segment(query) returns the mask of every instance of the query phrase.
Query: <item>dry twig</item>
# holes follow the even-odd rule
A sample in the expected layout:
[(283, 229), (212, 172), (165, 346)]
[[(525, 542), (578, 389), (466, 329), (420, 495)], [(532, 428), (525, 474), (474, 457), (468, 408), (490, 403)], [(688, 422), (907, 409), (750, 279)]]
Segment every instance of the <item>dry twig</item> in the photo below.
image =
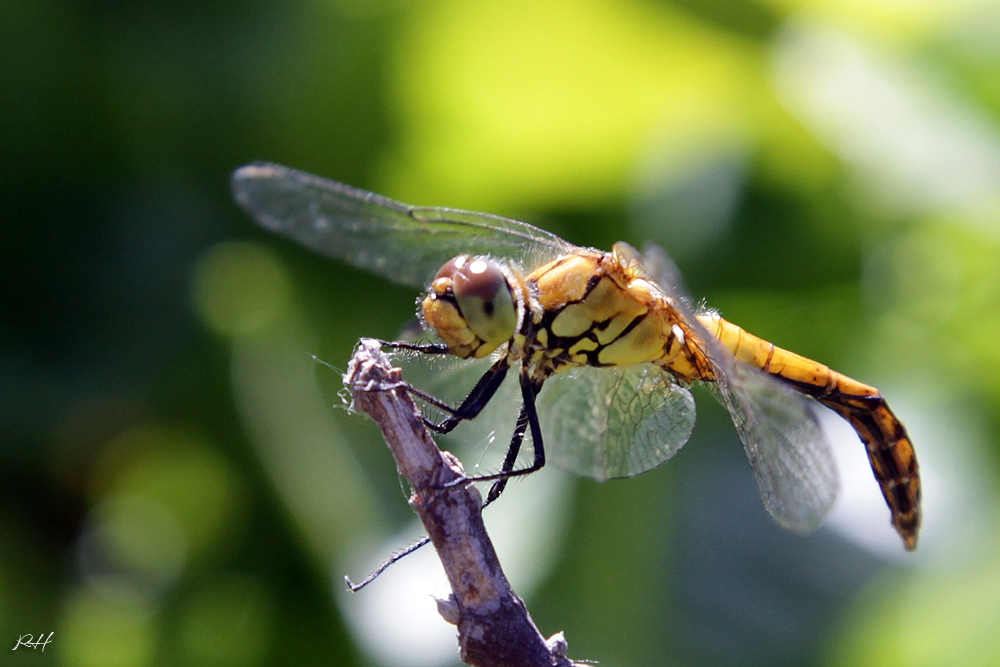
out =
[(424, 426), (420, 413), (402, 384), (400, 370), (393, 367), (377, 341), (361, 339), (345, 375), (345, 383), (351, 390), (354, 408), (366, 413), (378, 424), (402, 474), (410, 483), (412, 490), (410, 502), (420, 517), (442, 562), (453, 592), (449, 601), (439, 601), (439, 609), (446, 620), (458, 626), (461, 657), (466, 663), (479, 667), (569, 667), (573, 664), (566, 656), (566, 643), (561, 632), (546, 641), (533, 623), (523, 601), (513, 591), (503, 572), (482, 521), (480, 493), (473, 485), (443, 486), (464, 476), (461, 463), (450, 453), (439, 450)]

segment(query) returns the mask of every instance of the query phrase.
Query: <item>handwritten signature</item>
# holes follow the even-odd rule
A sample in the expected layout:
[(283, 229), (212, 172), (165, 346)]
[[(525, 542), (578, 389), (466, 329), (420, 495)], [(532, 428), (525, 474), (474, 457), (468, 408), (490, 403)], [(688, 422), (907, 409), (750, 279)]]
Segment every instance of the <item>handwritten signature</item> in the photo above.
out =
[(37, 641), (34, 639), (34, 635), (28, 634), (21, 635), (15, 645), (11, 650), (16, 650), (20, 647), (24, 647), (34, 649), (41, 647), (43, 653), (46, 646), (51, 641), (54, 634), (54, 631), (48, 634), (43, 641), (44, 633), (40, 634)]

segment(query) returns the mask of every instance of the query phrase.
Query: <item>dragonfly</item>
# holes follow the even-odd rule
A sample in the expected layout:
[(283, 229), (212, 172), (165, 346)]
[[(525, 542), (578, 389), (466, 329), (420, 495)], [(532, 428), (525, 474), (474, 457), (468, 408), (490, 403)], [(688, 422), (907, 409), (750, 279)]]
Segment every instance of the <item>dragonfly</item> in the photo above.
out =
[[(234, 199), (262, 226), (322, 254), (425, 292), (418, 308), (423, 324), (439, 340), (429, 343), (389, 342), (389, 347), (467, 360), (482, 359), (493, 362), (456, 408), (416, 389), (411, 391), (448, 414), (440, 423), (424, 418), (431, 429), (444, 434), (481, 413), (510, 372), (516, 373), (521, 402), (501, 471), (465, 479), (493, 482), (484, 504), (496, 501), (509, 479), (537, 471), (547, 463), (599, 481), (638, 475), (666, 462), (689, 440), (695, 421), (695, 404), (688, 387), (704, 382), (727, 409), (742, 442), (767, 512), (784, 528), (804, 534), (820, 526), (838, 494), (838, 478), (830, 447), (817, 420), (817, 405), (826, 406), (848, 422), (860, 438), (891, 515), (891, 522), (908, 551), (916, 549), (920, 518), (921, 483), (915, 451), (906, 430), (877, 389), (764, 340), (723, 319), (716, 311), (694, 307), (676, 267), (662, 248), (651, 246), (641, 253), (623, 241), (609, 252), (574, 245), (533, 225), (490, 214), (446, 208), (410, 206), (383, 196), (272, 163), (251, 163), (232, 173)], [(530, 465), (515, 466), (527, 434), (535, 457)]]

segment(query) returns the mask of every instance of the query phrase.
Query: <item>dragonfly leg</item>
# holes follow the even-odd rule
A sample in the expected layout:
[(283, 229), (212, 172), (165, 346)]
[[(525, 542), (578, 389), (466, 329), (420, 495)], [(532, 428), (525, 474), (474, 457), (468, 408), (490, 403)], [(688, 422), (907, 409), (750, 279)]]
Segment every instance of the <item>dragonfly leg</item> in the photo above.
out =
[(410, 343), (399, 341), (388, 341), (376, 339), (378, 343), (387, 348), (408, 350), (428, 354), (450, 354), (450, 348), (446, 345), (442, 343)]
[(479, 380), (463, 401), (457, 408), (453, 408), (435, 397), (406, 383), (399, 386), (429, 404), (449, 414), (449, 416), (438, 424), (424, 417), (423, 421), (426, 426), (437, 433), (444, 434), (451, 432), (462, 421), (475, 418), (493, 397), (505, 378), (509, 367), (509, 360), (505, 357), (497, 361)]
[[(523, 403), (519, 411), (511, 441), (501, 469), (501, 473), (511, 473), (519, 453), (528, 424), (527, 411)], [(483, 504), (484, 507), (490, 504), (500, 496), (505, 488), (509, 477), (502, 477), (495, 480), (491, 487)]]
[(430, 538), (426, 536), (416, 542), (393, 554), (382, 563), (370, 574), (362, 581), (356, 584), (351, 581), (350, 578), (345, 576), (345, 582), (351, 592), (357, 592), (372, 582), (391, 566), (398, 561), (421, 548), (430, 542)]
[(509, 362), (507, 357), (503, 357), (494, 364), (479, 380), (457, 409), (448, 411), (451, 415), (441, 422), (436, 424), (425, 420), (429, 428), (439, 433), (448, 433), (456, 427), (461, 421), (470, 420), (476, 417), (492, 398), (503, 382), (509, 369)]
[[(452, 483), (460, 483), (486, 481), (494, 481), (484, 503), (484, 507), (496, 500), (501, 495), (509, 478), (530, 474), (545, 466), (545, 457), (540, 426), (537, 415), (535, 399), (541, 387), (540, 383), (533, 382), (526, 373), (522, 372), (520, 376), (520, 382), (523, 401), (508, 450), (500, 472), (493, 474), (469, 477)], [(517, 470), (513, 470), (525, 433), (530, 428), (534, 452), (534, 461), (530, 466)]]
[[(503, 357), (486, 371), (460, 405), (454, 408), (432, 395), (404, 381), (380, 387), (381, 390), (403, 389), (412, 395), (450, 415), (439, 423), (423, 418), (424, 425), (438, 433), (443, 434), (450, 433), (460, 422), (475, 418), (488, 403), (501, 385), (510, 366), (507, 358)], [(379, 340), (381, 344), (396, 348), (424, 351), (421, 346), (404, 343), (388, 342)], [(430, 354), (437, 354), (431, 350)]]

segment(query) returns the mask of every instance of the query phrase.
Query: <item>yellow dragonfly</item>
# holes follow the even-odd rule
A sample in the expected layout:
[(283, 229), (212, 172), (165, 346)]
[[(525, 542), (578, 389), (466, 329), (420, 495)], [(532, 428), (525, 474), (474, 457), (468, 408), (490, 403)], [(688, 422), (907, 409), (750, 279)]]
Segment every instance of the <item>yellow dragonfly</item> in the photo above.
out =
[[(638, 475), (665, 462), (687, 442), (695, 421), (694, 401), (687, 388), (692, 382), (706, 382), (727, 409), (740, 436), (767, 510), (781, 526), (796, 532), (812, 531), (822, 522), (837, 494), (838, 480), (830, 449), (815, 415), (817, 401), (848, 421), (865, 445), (871, 466), (891, 513), (891, 521), (909, 551), (915, 549), (920, 521), (920, 483), (915, 453), (905, 429), (878, 390), (750, 334), (710, 310), (695, 311), (668, 256), (655, 245), (641, 254), (626, 243), (617, 243), (610, 252), (576, 246), (535, 226), (497, 216), (453, 209), (409, 206), (379, 195), (274, 164), (254, 162), (233, 172), (232, 185), (236, 201), (261, 225), (317, 251), (395, 281), (427, 290), (419, 308), (423, 323), (441, 340), (435, 343), (387, 343), (393, 347), (493, 362), (459, 406), (453, 408), (417, 389), (411, 390), (450, 416), (429, 426), (443, 433), (476, 416), (494, 396), (511, 368), (515, 368), (522, 402), (501, 472), (469, 479), (494, 482), (485, 502), (496, 500), (509, 478), (537, 471), (548, 461), (566, 470), (598, 480)], [(517, 454), (529, 432), (535, 461), (515, 470)]]

